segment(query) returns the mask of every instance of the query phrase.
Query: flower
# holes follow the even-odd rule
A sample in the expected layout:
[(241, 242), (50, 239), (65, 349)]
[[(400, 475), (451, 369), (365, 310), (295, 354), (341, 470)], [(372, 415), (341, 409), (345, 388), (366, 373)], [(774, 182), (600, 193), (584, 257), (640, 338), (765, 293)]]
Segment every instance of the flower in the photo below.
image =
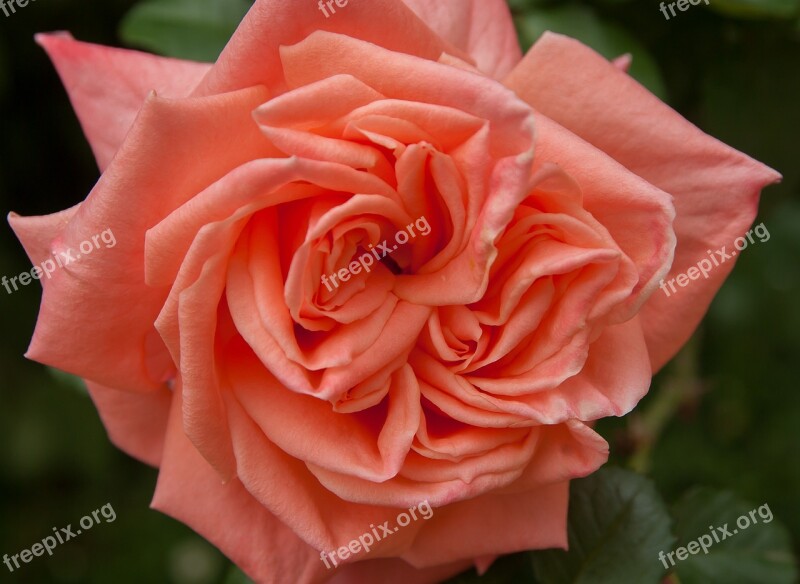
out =
[[(131, 455), (161, 468), (153, 505), (201, 532), (258, 582), (434, 581), (472, 565), (484, 570), (498, 554), (566, 545), (567, 482), (596, 470), (607, 459), (607, 443), (590, 428), (597, 418), (628, 413), (647, 391), (652, 373), (672, 356), (693, 331), (731, 266), (724, 266), (674, 299), (653, 294), (661, 279), (683, 271), (710, 247), (738, 235), (753, 221), (760, 189), (779, 178), (775, 172), (703, 134), (613, 65), (576, 41), (548, 33), (522, 59), (506, 5), (498, 0), (449, 4), (427, 0), (353, 2), (332, 15), (274, 0), (258, 0), (214, 66), (80, 43), (63, 34), (38, 36), (60, 72), (104, 174), (85, 202), (47, 217), (9, 218), (34, 263), (112, 227), (118, 244), (45, 279), (43, 303), (28, 357), (83, 377), (113, 442)], [(412, 523), (329, 572), (319, 558), (423, 500), (437, 511), (429, 520)], [(376, 263), (352, 267), (366, 253)]]

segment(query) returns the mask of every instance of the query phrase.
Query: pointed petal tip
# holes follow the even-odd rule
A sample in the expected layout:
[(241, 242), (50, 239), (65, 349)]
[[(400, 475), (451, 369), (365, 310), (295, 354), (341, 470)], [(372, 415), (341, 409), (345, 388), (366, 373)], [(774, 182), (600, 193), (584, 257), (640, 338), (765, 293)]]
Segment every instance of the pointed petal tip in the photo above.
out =
[(633, 57), (631, 53), (625, 53), (612, 60), (612, 64), (617, 68), (622, 71), (627, 73), (632, 65)]
[(47, 51), (51, 46), (57, 42), (66, 40), (70, 41), (74, 41), (74, 38), (70, 32), (66, 31), (55, 31), (51, 32), (39, 33), (34, 34), (34, 41), (40, 46)]

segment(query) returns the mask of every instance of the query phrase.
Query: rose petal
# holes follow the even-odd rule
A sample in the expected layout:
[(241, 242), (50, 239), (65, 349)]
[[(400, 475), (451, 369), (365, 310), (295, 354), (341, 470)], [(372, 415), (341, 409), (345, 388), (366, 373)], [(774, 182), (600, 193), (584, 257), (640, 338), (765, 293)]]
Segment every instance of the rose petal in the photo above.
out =
[[(155, 97), (148, 98), (119, 155), (50, 247), (51, 253), (78, 251), (81, 244), (110, 229), (116, 242), (113, 247), (96, 249), (93, 253), (56, 270), (45, 289), (41, 309), (28, 357), (106, 386), (131, 391), (155, 390), (174, 373), (174, 365), (152, 324), (161, 309), (168, 291), (165, 287), (149, 287), (144, 284), (144, 233), (168, 214), (218, 178), (245, 161), (275, 152), (253, 124), (250, 111), (265, 99), (264, 88), (253, 88), (235, 94), (173, 101)], [(14, 218), (15, 228), (24, 232), (35, 228), (42, 219)], [(58, 215), (49, 221), (56, 222), (66, 216)], [(195, 161), (205, 160), (199, 168)]]
[[(486, 160), (467, 168), (470, 176), (466, 177), (471, 187), (468, 201), (481, 203), (487, 196), (485, 205), (479, 204), (480, 215), (477, 226), (471, 221), (465, 225), (472, 238), (456, 258), (440, 270), (430, 273), (398, 277), (396, 293), (402, 298), (418, 304), (464, 304), (478, 299), (485, 289), (489, 266), (495, 254), (494, 242), (510, 218), (519, 200), (525, 194), (532, 153), (533, 120), (529, 109), (504, 91), (500, 85), (486, 78), (414, 57), (384, 50), (351, 38), (318, 31), (297, 45), (282, 48), (282, 59), (288, 82), (294, 87), (307, 85), (333, 75), (348, 73), (387, 97), (456, 107), (491, 123), (487, 146), (479, 152), (470, 152), (467, 159), (489, 155), (497, 159), (487, 185)], [(484, 174), (480, 180), (474, 175), (479, 166)], [(412, 85), (404, 83), (411, 75), (417, 81)], [(484, 193), (478, 191), (482, 181)]]
[(163, 97), (186, 97), (210, 69), (211, 65), (156, 56), (136, 51), (114, 48), (76, 41), (67, 33), (37, 34), (35, 39), (46, 51), (56, 67), (94, 153), (101, 171), (105, 170), (124, 140), (147, 96), (152, 91)]
[[(395, 51), (411, 54), (434, 61), (444, 52), (470, 59), (433, 32), (400, 0), (375, 0), (352, 2), (326, 18), (317, 4), (312, 2), (293, 4), (290, 10), (284, 0), (257, 0), (227, 45), (217, 62), (198, 88), (198, 94), (206, 95), (234, 90), (255, 85), (266, 85), (275, 96), (284, 92), (286, 87), (279, 56), (279, 47), (295, 44), (319, 29), (347, 35)], [(252, 55), (260, 55), (256, 60)]]
[[(267, 433), (257, 424), (273, 417), (262, 408), (251, 413), (254, 398), (258, 397), (254, 387), (230, 387), (225, 395), (240, 480), (258, 501), (294, 530), (308, 544), (318, 549), (331, 550), (347, 544), (350, 540), (368, 531), (371, 524), (377, 525), (395, 518), (398, 510), (390, 506), (362, 505), (343, 500), (321, 486), (303, 462), (269, 439), (268, 434), (275, 435), (277, 428), (267, 428)], [(351, 430), (357, 435), (363, 434), (363, 426), (354, 423), (351, 416), (335, 415), (336, 423), (320, 424), (320, 408), (308, 408), (312, 413), (310, 432), (324, 431), (325, 439), (307, 445), (315, 448), (333, 462), (342, 454), (348, 460), (355, 460), (368, 451), (365, 447), (361, 453), (348, 453), (348, 446), (353, 440), (336, 435)], [(370, 553), (371, 557), (394, 556), (409, 545), (419, 529), (419, 525), (404, 530), (386, 542), (378, 541)], [(279, 418), (286, 411), (293, 420), (297, 404), (312, 404), (305, 398), (289, 397), (289, 402), (283, 401), (284, 410), (276, 410)], [(293, 433), (309, 426), (296, 422), (291, 425)], [(381, 440), (392, 439), (390, 426)], [(294, 406), (284, 407), (293, 400)], [(276, 474), (282, 477), (280, 481), (275, 480)], [(284, 391), (277, 386), (276, 392)]]
[(318, 30), (297, 44), (280, 47), (281, 61), (287, 82), (291, 88), (297, 88), (338, 75), (350, 75), (387, 98), (435, 104), (457, 109), (479, 118), (493, 122), (489, 151), (498, 158), (517, 155), (529, 151), (533, 129), (530, 108), (500, 84), (491, 79), (400, 52), (394, 52), (351, 37)]
[(516, 32), (506, 0), (403, 0), (425, 23), (447, 41), (471, 56), (477, 64), (477, 68), (485, 74), (501, 80), (520, 60), (522, 56)]
[(609, 444), (588, 425), (577, 420), (571, 419), (562, 424), (545, 427), (534, 456), (522, 476), (508, 487), (498, 490), (496, 494), (523, 494), (532, 489), (577, 478), (588, 476), (607, 462), (609, 454)]
[[(236, 331), (226, 306), (219, 307), (223, 292), (228, 284), (228, 273), (232, 253), (253, 213), (280, 200), (287, 201), (291, 194), (285, 194), (279, 189), (290, 181), (303, 179), (316, 180), (333, 188), (349, 185), (352, 189), (366, 185), (362, 174), (346, 168), (293, 159), (256, 160), (240, 167), (189, 201), (148, 232), (147, 259), (148, 274), (151, 280), (175, 281), (157, 321), (157, 327), (180, 368), (184, 403), (186, 433), (201, 453), (225, 479), (234, 473), (234, 461), (218, 381), (217, 344), (215, 336), (222, 330)], [(242, 294), (233, 293), (233, 298), (239, 300)], [(191, 242), (188, 250), (183, 249), (187, 242)]]
[[(394, 374), (387, 405), (357, 414), (343, 414), (334, 412), (328, 403), (287, 390), (252, 357), (230, 355), (228, 357), (227, 374), (231, 386), (238, 400), (268, 438), (288, 454), (308, 464), (361, 477), (371, 481), (381, 482), (396, 475), (401, 467), (419, 425), (419, 397), (416, 379), (410, 370), (402, 369)], [(295, 435), (316, 436), (317, 440), (298, 440)], [(235, 359), (236, 366), (229, 364)]]
[[(536, 109), (589, 142), (655, 186), (673, 195), (677, 214), (674, 226), (678, 244), (668, 279), (686, 271), (707, 256), (707, 250), (731, 244), (736, 237), (743, 235), (754, 219), (761, 189), (779, 180), (780, 175), (766, 166), (706, 135), (605, 59), (576, 40), (546, 32), (504, 82)], [(734, 265), (732, 260), (711, 271), (708, 279), (700, 280), (670, 298), (658, 292), (643, 308), (641, 316), (654, 369), (658, 369), (675, 354), (690, 336), (706, 312), (712, 299)]]
[(568, 499), (568, 482), (561, 482), (514, 495), (490, 494), (435, 509), (433, 517), (424, 524), (413, 545), (402, 557), (413, 565), (421, 568), (471, 557), (492, 554), (506, 554), (524, 550), (567, 547), (566, 523)]
[[(147, 233), (146, 256), (147, 280), (150, 285), (164, 285), (173, 282), (195, 236), (203, 226), (233, 217), (246, 218), (260, 210), (302, 199), (326, 191), (336, 192), (380, 194), (389, 197), (396, 196), (388, 185), (375, 177), (342, 165), (295, 158), (277, 158), (264, 157), (242, 163), (174, 209)], [(318, 186), (319, 190), (310, 192), (282, 189), (295, 182), (307, 182)]]
[[(32, 264), (39, 266), (47, 259), (53, 260), (52, 242), (62, 236), (65, 229), (80, 207), (80, 203), (68, 209), (48, 215), (24, 217), (12, 212), (8, 216), (8, 221), (14, 232), (22, 244)], [(50, 278), (45, 276), (40, 279), (43, 288), (49, 286)]]
[[(485, 378), (470, 378), (472, 383), (455, 375), (439, 362), (419, 351), (413, 352), (410, 361), (421, 381), (422, 394), (433, 402), (450, 417), (468, 424), (496, 427), (500, 425), (525, 425), (524, 419), (537, 424), (558, 424), (571, 419), (592, 420), (610, 416), (620, 416), (630, 411), (646, 393), (651, 381), (651, 371), (640, 323), (637, 317), (625, 323), (606, 327), (600, 337), (588, 347), (588, 358), (579, 373), (575, 368), (569, 371), (570, 377), (553, 389), (545, 389), (556, 384), (548, 382), (543, 390), (526, 393), (519, 390), (542, 382), (539, 371), (535, 369), (529, 373), (511, 377)], [(562, 368), (556, 367), (553, 373), (560, 380), (564, 374)], [(608, 367), (608, 363), (624, 362), (626, 367)], [(517, 421), (506, 420), (503, 415), (519, 417)], [(577, 337), (583, 346), (586, 341)]]
[[(414, 505), (414, 501), (427, 500), (435, 507), (445, 506), (493, 492), (524, 494), (540, 487), (589, 474), (605, 462), (608, 456), (608, 445), (602, 438), (580, 422), (568, 420), (564, 425), (533, 427), (528, 430), (530, 437), (517, 444), (503, 445), (493, 450), (489, 448), (476, 461), (469, 457), (455, 463), (443, 457), (429, 459), (429, 468), (425, 468), (418, 454), (409, 455), (416, 460), (404, 465), (401, 475), (378, 484), (346, 473), (339, 473), (313, 465), (308, 466), (324, 486), (347, 500), (372, 505)], [(511, 437), (516, 436), (518, 431), (514, 430)]]
[[(626, 169), (607, 155), (541, 114), (537, 118), (537, 139), (534, 173), (544, 173), (549, 163), (556, 163), (576, 184), (582, 195), (582, 206), (611, 236), (616, 244), (634, 264), (638, 273), (638, 281), (633, 290), (625, 290), (626, 301), (616, 310), (618, 319), (624, 320), (635, 314), (657, 288), (659, 280), (666, 274), (672, 261), (675, 242), (673, 227), (675, 212), (669, 195)], [(569, 187), (559, 187), (557, 181), (550, 189), (568, 191)]]
[[(442, 483), (454, 480), (460, 480), (469, 484), (479, 477), (524, 469), (535, 451), (539, 437), (539, 429), (528, 429), (521, 438), (492, 448), (490, 444), (486, 444), (486, 450), (457, 460), (449, 460), (441, 458), (429, 458), (417, 452), (409, 452), (399, 476), (421, 483)], [(515, 436), (517, 432), (511, 431), (511, 437)]]
[(225, 484), (183, 433), (181, 393), (174, 392), (168, 425), (163, 459), (152, 507), (188, 525), (219, 548), (246, 573), (257, 582), (272, 582), (277, 574), (291, 582), (306, 583), (318, 582), (321, 570), (318, 552), (306, 544), (289, 528), (268, 511), (248, 493), (237, 479)]
[(86, 382), (87, 389), (98, 411), (112, 443), (131, 456), (153, 466), (159, 466), (162, 458), (166, 429), (172, 397), (166, 385), (156, 391), (144, 394), (121, 391), (90, 382)]
[(631, 65), (632, 65), (633, 57), (631, 53), (626, 53), (617, 57), (611, 61), (613, 65), (622, 71), (627, 73)]

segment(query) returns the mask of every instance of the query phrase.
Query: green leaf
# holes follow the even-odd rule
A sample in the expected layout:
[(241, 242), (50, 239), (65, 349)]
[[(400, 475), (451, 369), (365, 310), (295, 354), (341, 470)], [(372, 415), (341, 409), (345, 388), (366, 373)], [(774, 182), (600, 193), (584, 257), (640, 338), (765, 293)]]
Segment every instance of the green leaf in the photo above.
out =
[(515, 20), (523, 49), (527, 49), (546, 31), (561, 33), (581, 41), (609, 59), (613, 59), (629, 52), (633, 57), (630, 74), (657, 96), (663, 100), (666, 94), (661, 73), (654, 59), (640, 42), (619, 26), (601, 20), (590, 7), (570, 3), (569, 5), (549, 8), (540, 8), (524, 15), (518, 16)]
[(133, 7), (125, 16), (120, 27), (120, 36), (126, 44), (139, 47), (171, 57), (210, 62), (215, 61), (250, 7), (250, 3), (245, 0), (146, 0)]
[(702, 548), (681, 561), (675, 556), (676, 571), (682, 584), (790, 584), (797, 581), (797, 570), (792, 554), (788, 532), (775, 518), (768, 504), (754, 506), (736, 498), (733, 494), (699, 487), (687, 493), (674, 507), (672, 511), (679, 540), (675, 549), (688, 546), (693, 540), (705, 544), (706, 554)]
[(658, 551), (671, 549), (675, 540), (670, 531), (670, 518), (665, 505), (651, 481), (635, 473), (617, 468), (610, 467), (601, 470), (586, 478), (571, 482), (568, 527), (569, 551), (550, 550), (533, 553), (536, 577), (543, 584), (657, 583), (666, 571), (658, 560)]
[(800, 13), (800, 0), (710, 0), (709, 7), (719, 12), (741, 18), (755, 19), (772, 18), (792, 18)]

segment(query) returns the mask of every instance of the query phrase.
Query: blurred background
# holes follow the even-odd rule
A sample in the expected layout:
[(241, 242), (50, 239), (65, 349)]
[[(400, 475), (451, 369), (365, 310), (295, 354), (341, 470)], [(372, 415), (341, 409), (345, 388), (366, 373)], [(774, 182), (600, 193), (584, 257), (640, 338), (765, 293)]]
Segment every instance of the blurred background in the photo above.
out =
[[(612, 445), (612, 463), (647, 474), (670, 505), (695, 486), (725, 490), (754, 507), (767, 503), (785, 530), (796, 555), (800, 545), (800, 393), (798, 382), (800, 347), (800, 148), (800, 0), (710, 0), (666, 20), (655, 1), (597, 0), (550, 2), (515, 0), (511, 1), (524, 49), (546, 28), (574, 36), (609, 57), (633, 53), (633, 75), (704, 131), (783, 172), (784, 182), (765, 191), (757, 223), (763, 222), (771, 235), (769, 241), (748, 246), (688, 348), (656, 378), (651, 392), (631, 416), (602, 423), (599, 429)], [(11, 295), (0, 289), (0, 555), (16, 553), (109, 502), (118, 515), (115, 523), (102, 523), (44, 558), (38, 558), (11, 574), (0, 564), (0, 582), (37, 583), (165, 582), (180, 584), (205, 584), (240, 581), (224, 556), (184, 526), (148, 508), (157, 472), (125, 456), (109, 443), (95, 410), (80, 383), (22, 358), (35, 324), (41, 292), (36, 282)], [(7, 17), (0, 11), (0, 211), (29, 215), (48, 214), (82, 201), (98, 177), (96, 165), (56, 74), (32, 36), (39, 31), (68, 30), (80, 40), (117, 46), (131, 46), (211, 60), (246, 4), (233, 1), (220, 10), (220, 0), (166, 0), (135, 8), (132, 0), (38, 0)], [(13, 276), (32, 267), (5, 221), (0, 228), (0, 275)], [(194, 12), (216, 22), (205, 37), (172, 15)], [(518, 582), (520, 573), (499, 566), (481, 582)]]

